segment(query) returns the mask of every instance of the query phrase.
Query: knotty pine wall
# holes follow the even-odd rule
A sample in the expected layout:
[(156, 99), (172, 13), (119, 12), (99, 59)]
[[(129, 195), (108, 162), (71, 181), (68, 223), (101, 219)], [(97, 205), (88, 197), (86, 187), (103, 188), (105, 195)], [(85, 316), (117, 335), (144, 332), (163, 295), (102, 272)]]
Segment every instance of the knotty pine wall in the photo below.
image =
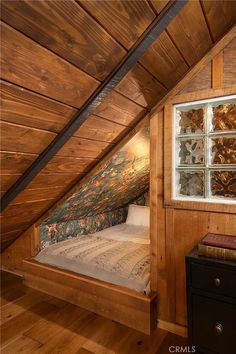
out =
[[(236, 213), (225, 213), (222, 206), (222, 212), (214, 212), (207, 210), (191, 210), (169, 205), (165, 207), (165, 201), (164, 192), (167, 181), (164, 172), (167, 164), (167, 160), (171, 158), (169, 152), (171, 141), (164, 141), (164, 131), (168, 128), (165, 123), (165, 111), (164, 110), (151, 117), (150, 132), (151, 130), (151, 174), (150, 201), (152, 210), (151, 229), (152, 238), (154, 243), (152, 251), (153, 255), (156, 255), (152, 280), (153, 287), (156, 288), (159, 298), (158, 318), (162, 320), (185, 326), (187, 324), (185, 282), (185, 256), (199, 241), (208, 232), (215, 232), (225, 234), (236, 234)], [(207, 65), (201, 71), (173, 100), (178, 101), (185, 102), (193, 100), (200, 95), (202, 99), (207, 98), (209, 94), (222, 92), (224, 91), (236, 93), (236, 70), (235, 66), (236, 54), (236, 39), (235, 39)]]

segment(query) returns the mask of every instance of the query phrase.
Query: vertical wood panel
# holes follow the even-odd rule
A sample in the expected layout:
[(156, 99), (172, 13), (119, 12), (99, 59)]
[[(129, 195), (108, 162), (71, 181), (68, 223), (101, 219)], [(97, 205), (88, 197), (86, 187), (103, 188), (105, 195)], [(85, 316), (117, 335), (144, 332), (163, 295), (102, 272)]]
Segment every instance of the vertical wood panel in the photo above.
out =
[(157, 291), (158, 297), (158, 318), (164, 319), (168, 320), (168, 311), (167, 313), (168, 305), (167, 289), (166, 278), (166, 214), (163, 202), (164, 182), (163, 150), (164, 116), (163, 110), (159, 113), (151, 117), (150, 124), (150, 147), (151, 145), (150, 154), (150, 196), (151, 218), (151, 227), (150, 231), (151, 239), (152, 262), (151, 277), (151, 289)]
[(224, 78), (223, 82), (225, 87), (229, 87), (236, 84), (236, 38), (232, 40), (224, 50), (223, 52), (224, 70)]
[(179, 295), (176, 290), (175, 284), (176, 274), (176, 266), (174, 254), (174, 246), (177, 240), (176, 235), (174, 219), (174, 209), (170, 208), (166, 208), (166, 251), (167, 273), (166, 279), (167, 283), (167, 310), (166, 308), (167, 313), (167, 317), (168, 321), (172, 322), (176, 322), (176, 299)]
[(222, 88), (223, 84), (223, 52), (220, 52), (212, 61), (212, 88), (215, 89)]

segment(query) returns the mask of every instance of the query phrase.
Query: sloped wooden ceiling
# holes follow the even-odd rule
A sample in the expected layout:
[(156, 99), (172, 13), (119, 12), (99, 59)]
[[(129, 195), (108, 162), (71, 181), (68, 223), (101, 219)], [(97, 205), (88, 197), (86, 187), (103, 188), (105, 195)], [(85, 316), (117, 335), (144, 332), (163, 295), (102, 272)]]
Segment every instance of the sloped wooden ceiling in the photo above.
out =
[[(2, 112), (1, 116), (2, 134), (1, 161), (2, 195), (6, 193), (70, 121), (103, 80), (110, 74), (166, 5), (169, 1), (127, 1), (81, 0), (39, 1), (29, 0), (13, 1), (3, 0), (1, 4), (1, 21), (2, 41), (1, 74)], [(121, 139), (186, 73), (235, 22), (236, 10), (236, 1), (189, 1), (177, 16), (155, 42), (142, 58), (62, 148), (29, 184), (8, 206), (2, 213), (2, 236), (1, 241), (3, 249), (11, 243), (67, 191)]]

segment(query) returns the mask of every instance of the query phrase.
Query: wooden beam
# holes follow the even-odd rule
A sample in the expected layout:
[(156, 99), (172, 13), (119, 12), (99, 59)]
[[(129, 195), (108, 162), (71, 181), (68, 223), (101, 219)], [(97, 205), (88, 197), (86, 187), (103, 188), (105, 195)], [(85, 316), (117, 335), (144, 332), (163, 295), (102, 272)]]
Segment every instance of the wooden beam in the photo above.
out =
[(73, 135), (84, 122), (87, 118), (129, 71), (137, 62), (145, 52), (165, 29), (171, 21), (179, 12), (187, 2), (187, 0), (176, 0), (170, 2), (159, 15), (151, 24), (127, 54), (116, 68), (90, 97), (81, 108), (79, 112), (57, 136), (52, 142), (33, 163), (31, 166), (8, 191), (2, 198), (1, 203), (1, 211), (5, 209), (8, 204), (22, 191), (50, 160)]

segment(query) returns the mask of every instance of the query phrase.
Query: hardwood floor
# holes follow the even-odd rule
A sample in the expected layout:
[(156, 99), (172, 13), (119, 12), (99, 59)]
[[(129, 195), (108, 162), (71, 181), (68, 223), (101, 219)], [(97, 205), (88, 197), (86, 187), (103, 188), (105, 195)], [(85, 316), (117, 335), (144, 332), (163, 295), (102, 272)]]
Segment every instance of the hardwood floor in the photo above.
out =
[(159, 329), (150, 337), (121, 325), (113, 321), (106, 319), (88, 311), (42, 293), (25, 287), (22, 282), (22, 278), (10, 273), (1, 272), (1, 354), (74, 354), (165, 354), (170, 353), (169, 347), (173, 345), (186, 345), (187, 340), (163, 330)]

